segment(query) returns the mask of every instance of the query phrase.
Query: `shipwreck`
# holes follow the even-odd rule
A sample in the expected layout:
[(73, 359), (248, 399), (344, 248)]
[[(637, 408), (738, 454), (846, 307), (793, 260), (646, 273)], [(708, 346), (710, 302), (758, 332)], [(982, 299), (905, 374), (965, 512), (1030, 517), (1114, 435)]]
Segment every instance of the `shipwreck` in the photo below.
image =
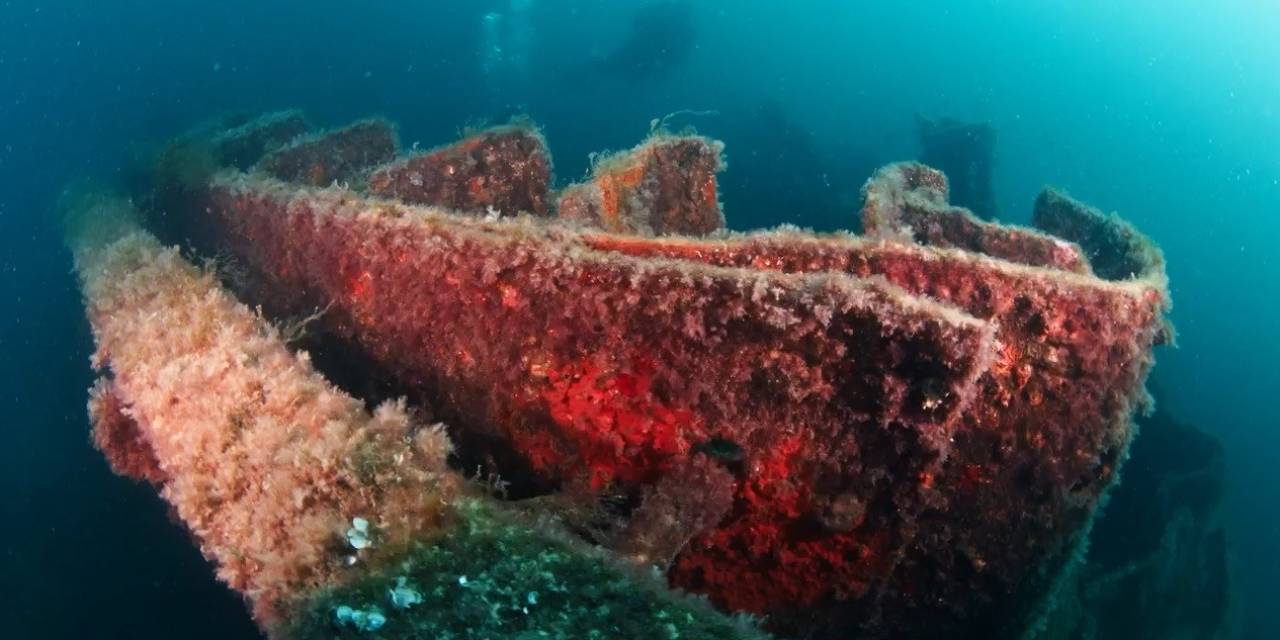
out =
[(94, 438), (116, 471), (155, 485), (229, 586), (244, 595), (261, 627), (275, 637), (870, 637), (1019, 636), (1046, 613), (1127, 453), (1156, 347), (1172, 339), (1163, 257), (1134, 227), (1049, 188), (1035, 201), (1034, 229), (997, 224), (949, 204), (946, 176), (917, 162), (889, 165), (866, 183), (862, 210), (848, 221), (862, 233), (813, 234), (797, 228), (728, 232), (716, 188), (723, 146), (704, 137), (657, 132), (636, 148), (600, 159), (583, 182), (556, 188), (550, 152), (537, 128), (522, 122), (470, 133), (454, 144), (404, 154), (392, 124), (376, 118), (325, 132), (291, 111), (208, 123), (172, 142), (130, 201), (97, 193), (67, 198), (71, 239), (103, 377), (90, 395)]

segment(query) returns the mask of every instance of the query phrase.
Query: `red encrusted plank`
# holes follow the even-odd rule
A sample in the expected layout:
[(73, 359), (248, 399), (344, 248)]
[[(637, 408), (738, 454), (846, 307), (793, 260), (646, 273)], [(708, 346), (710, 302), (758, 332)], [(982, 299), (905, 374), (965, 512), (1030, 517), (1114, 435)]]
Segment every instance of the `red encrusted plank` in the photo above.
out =
[(433, 205), (466, 212), (512, 216), (522, 212), (542, 216), (550, 214), (548, 197), (552, 175), (552, 163), (545, 142), (537, 130), (529, 126), (515, 125), (485, 130), (453, 144), (408, 157), (378, 169), (369, 177), (368, 190), (370, 194), (412, 203)]
[(297, 139), (288, 145), (271, 152), (261, 160), (255, 168), (279, 179), (317, 186), (327, 186), (336, 181), (349, 181), (367, 169), (394, 159), (398, 148), (397, 136), (392, 125), (383, 119), (372, 119), (358, 122), (343, 128), (320, 133), (310, 137)]
[(1079, 247), (1071, 242), (1024, 228), (981, 221), (966, 209), (947, 205), (948, 191), (946, 177), (939, 171), (918, 163), (898, 163), (881, 168), (863, 187), (864, 206), (861, 213), (863, 230), (867, 236), (913, 241), (933, 246), (958, 248), (1029, 265), (1050, 267), (1080, 273), (1089, 273), (1088, 263)]
[(577, 221), (612, 232), (651, 235), (676, 234), (703, 235), (723, 228), (725, 223), (718, 199), (716, 173), (723, 168), (721, 143), (703, 137), (656, 135), (634, 149), (603, 159), (594, 167), (591, 181), (566, 188), (559, 197), (557, 214), (560, 219)]
[[(816, 237), (776, 231), (716, 241), (673, 239), (668, 241), (601, 235), (583, 237), (590, 247), (650, 258), (665, 257), (721, 265), (796, 272), (845, 272), (865, 277), (880, 276), (914, 293), (946, 301), (999, 326), (1000, 356), (982, 378), (977, 399), (967, 408), (949, 459), (940, 473), (919, 478), (934, 494), (938, 508), (901, 567), (895, 586), (900, 592), (884, 603), (904, 609), (899, 623), (915, 620), (923, 626), (937, 620), (910, 611), (914, 604), (940, 603), (979, 617), (993, 601), (1027, 584), (1047, 559), (1073, 542), (1123, 456), (1131, 434), (1130, 414), (1146, 399), (1142, 384), (1152, 362), (1150, 348), (1161, 341), (1167, 300), (1162, 271), (1145, 280), (1114, 284), (1087, 276), (1011, 264), (963, 252), (838, 236)], [(703, 586), (708, 569), (692, 556), (677, 564), (676, 581), (687, 586)], [(831, 611), (836, 627), (841, 615), (856, 621), (859, 611), (849, 608)], [(800, 610), (796, 628), (803, 628), (807, 612)], [(779, 594), (773, 602), (790, 602), (788, 595)], [(779, 581), (771, 577), (761, 583), (775, 587)], [(742, 560), (725, 558), (726, 566)]]
[[(932, 500), (920, 478), (942, 473), (953, 425), (976, 390), (971, 386), (992, 359), (991, 326), (948, 306), (907, 295), (895, 286), (835, 274), (789, 275), (596, 253), (523, 220), (482, 223), (423, 209), (367, 201), (336, 190), (298, 191), (277, 183), (244, 178), (214, 183), (209, 209), (224, 222), (226, 244), (275, 282), (260, 298), (286, 294), (335, 304), (325, 319), (403, 380), (434, 395), (450, 423), (501, 437), (545, 477), (626, 493), (654, 483), (683, 461), (707, 455), (721, 458), (736, 479), (734, 508), (718, 529), (703, 535), (676, 560), (688, 585), (731, 607), (763, 612), (802, 607), (841, 595), (855, 597), (884, 582), (918, 532), (915, 520)], [(664, 509), (686, 509), (653, 489), (636, 517), (657, 518)], [(641, 522), (632, 531), (649, 531), (653, 524)]]

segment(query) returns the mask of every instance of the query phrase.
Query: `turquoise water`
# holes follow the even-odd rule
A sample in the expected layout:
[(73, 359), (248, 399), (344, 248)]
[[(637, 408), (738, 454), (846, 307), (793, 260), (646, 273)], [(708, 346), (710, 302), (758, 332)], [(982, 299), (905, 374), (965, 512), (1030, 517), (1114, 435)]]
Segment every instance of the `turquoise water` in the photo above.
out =
[(876, 165), (918, 155), (915, 114), (990, 123), (998, 133), (994, 188), (1002, 221), (1026, 223), (1035, 193), (1047, 182), (1128, 218), (1159, 242), (1168, 258), (1180, 347), (1161, 351), (1154, 378), (1169, 414), (1218, 436), (1225, 445), (1228, 483), (1224, 506), (1235, 581), (1236, 631), (1248, 639), (1280, 636), (1271, 608), (1280, 574), (1280, 480), (1277, 463), (1280, 266), (1271, 249), (1280, 225), (1280, 6), (1267, 0), (1214, 2), (944, 2), (695, 2), (634, 17), (654, 3), (511, 0), (488, 2), (370, 2), (359, 8), (326, 1), (269, 3), (93, 2), (0, 2), (0, 355), (0, 396), (5, 406), (0, 461), (4, 531), (0, 570), (4, 638), (173, 638), (172, 628), (190, 630), (190, 637), (257, 637), (239, 602), (212, 579), (211, 572), (149, 491), (112, 476), (88, 442), (84, 411), (90, 340), (52, 209), (58, 189), (84, 176), (128, 180), (132, 158), (203, 117), (223, 111), (302, 107), (318, 122), (334, 125), (377, 112), (400, 123), (402, 141), (427, 146), (450, 140), (463, 125), (527, 113), (545, 127), (561, 182), (582, 176), (591, 152), (631, 146), (662, 116), (725, 141), (729, 168), (721, 184), (730, 225), (745, 228), (786, 222), (825, 229), (854, 226), (858, 188)]

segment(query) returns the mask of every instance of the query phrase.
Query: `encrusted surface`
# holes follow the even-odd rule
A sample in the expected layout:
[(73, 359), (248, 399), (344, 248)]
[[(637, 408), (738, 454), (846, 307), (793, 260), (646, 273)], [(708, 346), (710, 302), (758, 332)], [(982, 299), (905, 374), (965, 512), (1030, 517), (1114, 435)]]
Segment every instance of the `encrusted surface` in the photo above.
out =
[[(714, 186), (721, 145), (703, 138), (660, 135), (596, 165), (591, 181), (565, 189), (550, 212), (550, 159), (533, 129), (509, 126), (385, 165), (355, 189), (316, 189), (238, 173), (220, 174), (187, 199), (188, 214), (210, 226), (210, 249), (229, 250), (249, 273), (243, 293), (272, 311), (289, 314), (324, 307), (320, 328), (390, 374), (448, 422), (469, 459), (488, 460), (526, 494), (552, 492), (582, 518), (571, 523), (626, 557), (667, 568), (670, 581), (729, 609), (766, 614), (774, 631), (818, 636), (1004, 633), (1032, 608), (1077, 544), (1129, 445), (1132, 412), (1143, 405), (1152, 346), (1166, 341), (1167, 294), (1160, 253), (1125, 223), (1052, 195), (1042, 196), (1036, 221), (1062, 237), (984, 222), (947, 203), (945, 177), (921, 164), (892, 165), (868, 182), (863, 217), (871, 239), (839, 234), (822, 237), (789, 230), (694, 239), (724, 226)], [(565, 225), (506, 214), (558, 215)]]
[[(733, 608), (764, 612), (783, 603), (805, 606), (838, 588), (860, 592), (889, 576), (899, 547), (926, 501), (916, 478), (935, 473), (979, 373), (995, 358), (991, 325), (879, 281), (825, 273), (794, 275), (600, 254), (519, 221), (478, 224), (429, 210), (369, 203), (341, 192), (296, 192), (280, 185), (245, 179), (213, 186), (210, 209), (224, 218), (229, 241), (250, 265), (274, 278), (269, 297), (331, 302), (329, 329), (348, 337), (411, 384), (427, 391), (453, 426), (495, 435), (550, 486), (582, 483), (597, 491), (636, 493), (698, 447), (718, 439), (742, 450), (734, 463), (736, 507), (719, 529), (724, 540), (688, 548), (678, 565), (705, 565), (702, 579), (686, 586), (711, 593)], [(755, 561), (778, 553), (795, 557), (769, 571)]]
[(954, 247), (1024, 264), (1049, 267), (1083, 273), (1088, 273), (1088, 263), (1079, 247), (1072, 242), (1024, 228), (998, 224), (981, 220), (965, 209), (948, 205), (947, 178), (938, 170), (916, 163), (898, 163), (880, 169), (863, 187), (862, 229), (867, 236), (906, 241), (941, 247)]
[(283, 180), (325, 187), (334, 182), (347, 182), (374, 166), (388, 162), (395, 158), (398, 148), (397, 136), (391, 124), (382, 119), (372, 119), (355, 123), (342, 128), (298, 139), (268, 154), (256, 165), (256, 169)]
[(147, 482), (160, 487), (167, 478), (138, 424), (126, 413), (127, 409), (109, 379), (98, 379), (90, 392), (89, 413), (92, 429), (91, 436), (95, 447), (103, 453), (114, 473), (142, 482)]
[(1049, 233), (1078, 242), (1085, 250), (1094, 270), (1100, 277), (1112, 280), (1139, 279), (1163, 279), (1165, 263), (1162, 253), (1145, 235), (1115, 214), (1104, 214), (1097, 209), (1073, 199), (1057, 189), (1045, 188), (1037, 198), (1033, 212), (1033, 224)]
[(93, 362), (103, 375), (90, 394), (94, 439), (117, 472), (155, 484), (227, 584), (245, 597), (259, 623), (272, 637), (293, 640), (364, 636), (375, 630), (380, 638), (465, 637), (648, 637), (679, 635), (700, 640), (747, 640), (764, 637), (749, 621), (729, 619), (703, 602), (688, 599), (538, 520), (517, 518), (484, 497), (444, 464), (451, 444), (439, 426), (415, 425), (403, 402), (384, 403), (372, 412), (313, 372), (307, 355), (290, 353), (276, 330), (221, 289), (210, 274), (197, 269), (119, 215), (130, 209), (122, 200), (94, 194), (72, 207), (72, 216), (92, 221), (73, 232), (71, 240), (97, 347)]
[[(1130, 416), (1145, 400), (1141, 385), (1151, 365), (1150, 347), (1161, 340), (1167, 297), (1160, 279), (1113, 283), (1071, 273), (1017, 265), (963, 252), (838, 236), (822, 238), (778, 233), (742, 236), (720, 241), (675, 240), (667, 242), (600, 236), (586, 238), (593, 247), (628, 253), (795, 272), (838, 271), (867, 277), (880, 276), (916, 294), (946, 301), (997, 326), (998, 356), (979, 381), (977, 395), (952, 436), (951, 454), (939, 475), (920, 477), (937, 503), (920, 521), (920, 531), (895, 577), (898, 594), (880, 605), (913, 608), (940, 599), (963, 611), (962, 616), (979, 617), (985, 603), (1024, 588), (1029, 569), (1055, 549), (1068, 548), (1114, 474), (1132, 433)], [(921, 624), (924, 633), (931, 622), (916, 616), (903, 616)]]
[(577, 221), (612, 232), (652, 235), (677, 234), (704, 235), (725, 227), (719, 204), (716, 175), (722, 168), (723, 144), (701, 137), (658, 134), (631, 150), (619, 153), (599, 161), (594, 167), (591, 181), (567, 187), (559, 196), (558, 214), (561, 219)]
[[(116, 468), (130, 475), (162, 483), (161, 493), (199, 542), (205, 555), (216, 562), (219, 578), (249, 598), (260, 624), (275, 624), (289, 599), (331, 581), (344, 565), (341, 555), (330, 552), (356, 515), (375, 523), (387, 549), (425, 535), (441, 525), (444, 498), (452, 491), (449, 481), (441, 479), (448, 440), (437, 429), (414, 430), (403, 405), (386, 404), (372, 414), (312, 371), (307, 358), (290, 353), (269, 325), (218, 287), (214, 280), (138, 229), (109, 239), (82, 238), (72, 240), (97, 349), (93, 363), (112, 380), (95, 394), (99, 438)], [(100, 211), (123, 206), (94, 204)]]
[(524, 212), (540, 216), (548, 215), (552, 164), (545, 142), (537, 130), (529, 126), (514, 125), (484, 130), (453, 144), (419, 154), (414, 154), (376, 170), (370, 177), (368, 187), (369, 194), (415, 203), (431, 204), (459, 211), (508, 216)]

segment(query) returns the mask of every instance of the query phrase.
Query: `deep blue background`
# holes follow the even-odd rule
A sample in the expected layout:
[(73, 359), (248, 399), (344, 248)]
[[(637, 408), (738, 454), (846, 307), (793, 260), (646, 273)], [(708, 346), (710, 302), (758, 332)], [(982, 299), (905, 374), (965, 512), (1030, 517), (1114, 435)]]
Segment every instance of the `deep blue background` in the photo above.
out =
[[(203, 117), (228, 110), (301, 107), (324, 125), (378, 113), (399, 121), (404, 142), (445, 143), (464, 125), (525, 111), (546, 127), (562, 182), (583, 175), (589, 151), (628, 147), (647, 133), (651, 119), (683, 108), (718, 112), (675, 119), (726, 140), (729, 166), (723, 182), (727, 216), (737, 228), (786, 222), (827, 228), (852, 224), (859, 185), (877, 163), (914, 156), (913, 113), (991, 121), (999, 132), (997, 190), (1005, 220), (1025, 223), (1034, 194), (1043, 183), (1055, 183), (1104, 208), (1118, 210), (1158, 240), (1169, 255), (1181, 348), (1161, 352), (1157, 374), (1176, 414), (1221, 436), (1229, 447), (1230, 519), (1244, 637), (1277, 637), (1270, 608), (1280, 573), (1280, 494), (1277, 392), (1280, 268), (1272, 250), (1280, 218), (1280, 12), (1269, 0), (1108, 2), (940, 0), (918, 3), (754, 0), (696, 3), (691, 19), (696, 47), (659, 76), (637, 77), (602, 64), (625, 37), (638, 1), (498, 0), (485, 3), (375, 1), (349, 6), (333, 2), (24, 2), (0, 1), (0, 412), (1, 635), (16, 638), (254, 637), (239, 602), (212, 579), (212, 573), (151, 492), (111, 476), (88, 442), (84, 411), (90, 343), (51, 204), (63, 183), (82, 176), (117, 177), (158, 141)], [(490, 10), (503, 14), (498, 29), (486, 31), (481, 17)]]

